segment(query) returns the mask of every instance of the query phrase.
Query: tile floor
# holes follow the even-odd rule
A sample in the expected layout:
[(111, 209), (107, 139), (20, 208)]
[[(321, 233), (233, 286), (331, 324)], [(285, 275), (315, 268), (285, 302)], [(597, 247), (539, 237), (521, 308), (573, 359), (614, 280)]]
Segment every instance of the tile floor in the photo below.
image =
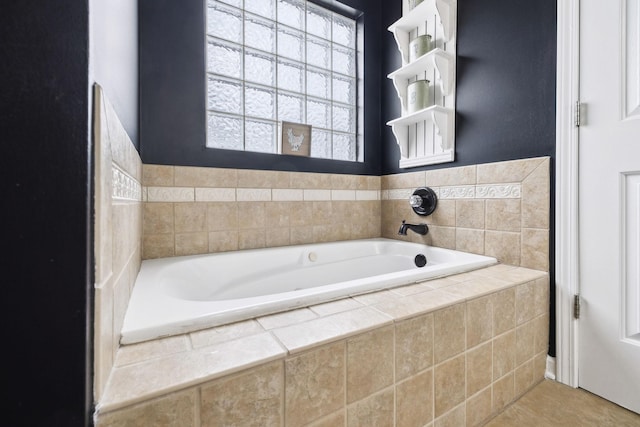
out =
[(498, 416), (487, 423), (484, 427), (561, 427), (627, 427), (640, 426), (640, 415), (627, 410), (584, 390), (572, 388), (551, 380), (545, 380), (514, 403)]

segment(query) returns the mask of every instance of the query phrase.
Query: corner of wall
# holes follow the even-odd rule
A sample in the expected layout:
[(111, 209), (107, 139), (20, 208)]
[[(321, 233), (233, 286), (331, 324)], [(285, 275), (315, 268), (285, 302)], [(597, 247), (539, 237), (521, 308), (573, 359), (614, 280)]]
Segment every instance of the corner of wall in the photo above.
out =
[(95, 83), (94, 90), (95, 197), (94, 201), (95, 215), (94, 233), (95, 269), (95, 280), (94, 369), (94, 399), (99, 401), (114, 362), (119, 342), (119, 334), (134, 281), (140, 267), (141, 253), (142, 218), (141, 197), (142, 163), (137, 152), (100, 85)]

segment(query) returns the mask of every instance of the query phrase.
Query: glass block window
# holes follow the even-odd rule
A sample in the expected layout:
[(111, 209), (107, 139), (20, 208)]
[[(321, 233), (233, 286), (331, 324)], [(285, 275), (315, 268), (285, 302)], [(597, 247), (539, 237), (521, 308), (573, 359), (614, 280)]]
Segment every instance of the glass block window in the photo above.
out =
[(305, 0), (208, 0), (207, 11), (207, 147), (279, 154), (283, 121), (312, 125), (311, 157), (355, 161), (362, 158), (357, 129), (357, 72), (356, 21)]

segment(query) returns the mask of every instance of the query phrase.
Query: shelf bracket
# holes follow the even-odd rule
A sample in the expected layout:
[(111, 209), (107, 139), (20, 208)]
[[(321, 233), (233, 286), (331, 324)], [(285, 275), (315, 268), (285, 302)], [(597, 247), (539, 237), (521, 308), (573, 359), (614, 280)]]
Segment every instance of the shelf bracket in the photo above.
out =
[(435, 126), (437, 134), (442, 137), (441, 138), (442, 143), (441, 146), (442, 151), (446, 151), (451, 148), (450, 134), (451, 136), (453, 119), (452, 121), (449, 112), (439, 110), (435, 110), (431, 112), (433, 122)]
[(400, 149), (401, 158), (407, 158), (409, 153), (408, 140), (408, 126), (404, 125), (392, 125), (391, 127), (397, 143)]
[(409, 34), (405, 31), (403, 31), (398, 28), (393, 28), (392, 33), (393, 34), (399, 51), (401, 55), (401, 59), (403, 64), (409, 63), (408, 51), (402, 47), (408, 46), (409, 42)]
[(438, 74), (440, 78), (440, 83), (443, 94), (450, 94), (453, 83), (454, 77), (454, 68), (450, 56), (437, 54), (433, 56), (433, 61), (435, 69)]
[(435, 0), (435, 6), (440, 17), (441, 24), (444, 30), (446, 39), (450, 41), (455, 33), (455, 13), (453, 8), (449, 1), (443, 0)]

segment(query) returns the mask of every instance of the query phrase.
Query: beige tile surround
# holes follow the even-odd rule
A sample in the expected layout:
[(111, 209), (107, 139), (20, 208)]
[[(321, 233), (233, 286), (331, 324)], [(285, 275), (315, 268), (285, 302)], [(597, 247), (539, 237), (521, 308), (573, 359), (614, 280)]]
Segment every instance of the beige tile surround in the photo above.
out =
[(96, 417), (96, 426), (135, 425), (193, 426), (229, 425), (256, 426), (359, 426), (389, 425), (408, 426), (480, 425), (543, 379), (548, 343), (548, 318), (549, 278), (544, 272), (501, 264), (472, 272), (375, 293), (357, 296), (289, 312), (120, 348), (108, 386)]
[[(545, 271), (549, 270), (550, 188), (550, 158), (536, 158), (377, 177), (366, 176), (149, 165), (143, 165), (143, 259), (365, 238), (384, 237), (417, 242), (497, 257), (501, 262)], [(438, 206), (434, 214), (424, 217), (416, 215), (407, 202), (413, 189), (424, 186), (432, 187), (438, 196)], [(426, 222), (431, 229), (427, 236), (411, 233), (400, 237), (397, 232), (402, 219), (412, 222)]]
[(141, 262), (142, 207), (142, 163), (138, 154), (101, 87), (97, 84), (94, 90), (95, 199), (94, 247), (95, 257), (95, 299), (94, 303), (95, 319), (94, 350), (94, 394), (96, 401), (101, 398), (119, 346), (119, 336), (132, 290)]
[[(496, 257), (501, 262), (545, 271), (549, 271), (550, 189), (550, 158), (536, 158), (444, 169), (383, 176), (381, 184), (382, 212), (382, 237), (413, 241), (453, 249)], [(415, 214), (406, 200), (414, 189), (424, 185), (433, 188), (438, 196), (438, 204), (435, 213), (425, 218)], [(405, 237), (396, 235), (402, 218), (412, 223), (425, 222), (429, 225), (429, 233), (424, 237), (411, 232)]]
[[(105, 96), (101, 97), (102, 114), (97, 114), (96, 141), (96, 210), (95, 395), (100, 407), (108, 409), (117, 372), (125, 372), (122, 358), (136, 351), (118, 346), (119, 333), (141, 259), (296, 244), (378, 237), (424, 241), (433, 245), (495, 256), (504, 263), (548, 272), (549, 216), (549, 157), (380, 177), (148, 165), (143, 165)], [(262, 382), (271, 376), (284, 383), (295, 355), (318, 351), (318, 347), (337, 345), (344, 349), (343, 370), (348, 370), (348, 347), (356, 345), (355, 337), (383, 328), (373, 339), (382, 346), (394, 341), (395, 363), (410, 355), (398, 353), (399, 321), (469, 299), (469, 291), (484, 293), (505, 277), (457, 284), (447, 282), (446, 292), (435, 289), (441, 281), (343, 300), (218, 329), (214, 332), (170, 338), (153, 343), (171, 354), (173, 346), (198, 348), (218, 347), (212, 352), (189, 352), (193, 366), (200, 366), (202, 377), (228, 378), (229, 386), (244, 387), (233, 380), (239, 373), (228, 365), (228, 354), (247, 354), (237, 361), (243, 371), (255, 365), (263, 370), (245, 380)], [(417, 407), (401, 396), (423, 396), (425, 386), (443, 381), (436, 368), (443, 364), (442, 372), (457, 372), (461, 365), (455, 343), (451, 343), (454, 356), (438, 362), (414, 375), (395, 370), (391, 386), (387, 377), (376, 378), (384, 387), (362, 399), (354, 387), (356, 379), (343, 378), (345, 404), (333, 414), (324, 413), (313, 425), (369, 424), (367, 417), (392, 417), (398, 425), (405, 425), (403, 405)], [(542, 353), (509, 371), (492, 358), (492, 371), (508, 372), (446, 413), (434, 405), (419, 412), (419, 419), (437, 414), (433, 426), (464, 415), (472, 408), (486, 408), (491, 389), (491, 406), (509, 399), (510, 373), (516, 386), (518, 378), (527, 378), (529, 371), (542, 378)], [(168, 401), (177, 414), (154, 412), (155, 425), (193, 425), (185, 421), (192, 415), (195, 425), (207, 414), (197, 412), (191, 404), (205, 402), (205, 387), (185, 384), (182, 370), (155, 381), (169, 380), (181, 383), (186, 392), (161, 398), (163, 387), (150, 387), (150, 401), (139, 406), (145, 415), (150, 407), (166, 407)], [(430, 217), (417, 217), (410, 209), (406, 198), (414, 188), (427, 185), (435, 189), (439, 197), (438, 210)], [(431, 229), (425, 240), (419, 235), (397, 236), (400, 220), (429, 223)], [(488, 360), (487, 330), (476, 338), (485, 344), (463, 350), (465, 360)], [(491, 333), (491, 350), (517, 345), (516, 333)], [(309, 337), (305, 329), (313, 321), (321, 331), (341, 331), (341, 337)], [(146, 361), (127, 365), (130, 377), (144, 380)], [(129, 406), (101, 417), (102, 425), (113, 425), (104, 420), (135, 409)], [(229, 334), (237, 338), (238, 327), (255, 340), (229, 340)], [(166, 366), (164, 356), (157, 357), (158, 372), (166, 372)], [(531, 324), (520, 331), (521, 336), (530, 334), (535, 328)], [(278, 384), (272, 391), (286, 407)], [(214, 385), (207, 401), (216, 401)], [(465, 330), (475, 328), (465, 316)], [(280, 409), (281, 420), (292, 419)], [(273, 352), (267, 358), (262, 350)]]
[(143, 259), (301, 244), (380, 237), (380, 177), (368, 176), (209, 168), (173, 166), (143, 165), (145, 204), (144, 202)]

